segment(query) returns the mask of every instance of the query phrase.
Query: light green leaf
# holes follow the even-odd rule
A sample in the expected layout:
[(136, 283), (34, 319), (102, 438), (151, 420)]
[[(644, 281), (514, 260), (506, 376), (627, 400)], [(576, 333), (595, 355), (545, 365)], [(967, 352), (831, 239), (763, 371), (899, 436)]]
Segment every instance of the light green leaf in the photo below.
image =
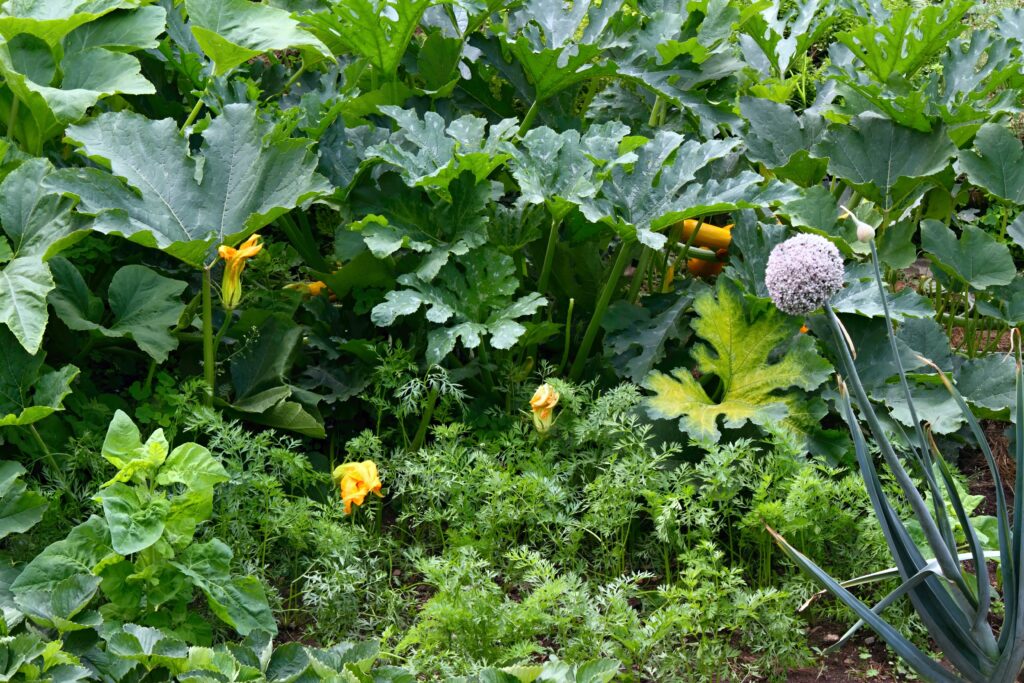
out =
[(142, 449), (143, 445), (139, 429), (125, 412), (119, 409), (115, 413), (109, 425), (101, 450), (102, 456), (117, 468), (121, 469), (136, 456), (136, 452)]
[[(763, 427), (781, 423), (798, 434), (806, 436), (817, 427), (817, 422), (824, 413), (824, 405), (792, 389), (814, 390), (826, 380), (831, 370), (829, 363), (817, 353), (813, 340), (806, 335), (799, 335), (799, 321), (785, 316), (769, 305), (759, 304), (754, 308), (745, 307), (743, 298), (728, 285), (720, 284), (716, 293), (707, 292), (695, 298), (694, 309), (699, 317), (692, 324), (693, 331), (709, 344), (695, 346), (692, 355), (700, 373), (715, 375), (722, 385), (720, 401), (714, 401), (686, 367), (676, 369), (669, 375), (653, 371), (643, 385), (655, 394), (645, 400), (648, 415), (658, 419), (679, 419), (680, 429), (695, 439), (715, 440), (720, 436), (718, 421), (721, 417), (726, 428), (739, 428), (749, 421)], [(775, 361), (780, 346), (788, 342), (788, 346)]]
[(243, 636), (258, 630), (276, 633), (278, 628), (269, 606), (261, 583), (255, 577), (233, 578), (230, 573), (232, 554), (230, 548), (217, 539), (207, 543), (190, 545), (172, 564), (183, 572), (207, 597), (211, 609), (217, 616)]
[(214, 63), (214, 76), (220, 76), (248, 60), (270, 51), (301, 50), (306, 61), (314, 61), (320, 57), (332, 58), (331, 52), (316, 36), (300, 27), (287, 11), (246, 0), (186, 0), (185, 4), (193, 34), (202, 49)]
[(203, 266), (214, 244), (235, 245), (282, 214), (329, 189), (323, 178), (315, 174), (316, 160), (305, 139), (268, 140), (272, 125), (259, 119), (253, 105), (229, 104), (203, 133), (204, 140), (198, 158), (189, 155), (187, 140), (181, 137), (172, 119), (154, 121), (130, 112), (105, 113), (85, 124), (69, 128), (68, 135), (91, 157), (109, 164), (112, 174), (95, 169), (64, 169), (46, 179), (55, 190), (76, 196), (82, 201), (78, 210), (95, 216), (94, 230), (121, 235), (146, 246), (157, 247), (195, 267)]
[(155, 430), (145, 443), (141, 443), (141, 436), (138, 429), (127, 415), (119, 409), (109, 425), (101, 452), (102, 456), (119, 469), (118, 473), (110, 480), (102, 485), (106, 487), (116, 482), (125, 482), (135, 479), (145, 480), (159, 469), (167, 458), (169, 446), (162, 429)]
[(172, 671), (184, 664), (183, 660), (188, 656), (188, 647), (185, 642), (167, 635), (159, 629), (131, 624), (124, 624), (121, 629), (105, 636), (108, 651), (117, 657), (134, 662), (141, 662), (148, 667), (155, 668), (166, 666)]
[(142, 6), (133, 11), (109, 14), (80, 26), (66, 37), (64, 47), (66, 53), (76, 53), (93, 48), (108, 48), (122, 50), (133, 50), (154, 49), (159, 46), (159, 37), (165, 31), (167, 14), (162, 6)]
[(959, 240), (952, 230), (939, 221), (927, 219), (921, 222), (922, 247), (935, 267), (968, 283), (971, 287), (981, 290), (994, 286), (1007, 285), (1015, 278), (1016, 270), (1009, 248), (979, 227), (968, 224), (964, 225)]
[(0, 328), (0, 427), (14, 425), (29, 425), (63, 409), (62, 401), (71, 392), (70, 385), (80, 371), (75, 365), (67, 365), (57, 371), (44, 368), (45, 352), (41, 351), (34, 355), (27, 353), (15, 338), (6, 328)]
[(170, 501), (170, 507), (165, 522), (164, 538), (173, 546), (178, 549), (183, 548), (192, 542), (198, 525), (211, 519), (213, 515), (213, 487), (191, 489), (174, 496)]
[(127, 555), (142, 551), (157, 542), (163, 534), (165, 523), (169, 510), (169, 502), (163, 495), (150, 493), (141, 487), (134, 487), (118, 482), (104, 488), (96, 498), (102, 503), (111, 538), (111, 544), (115, 551), (122, 555)]
[(34, 591), (52, 591), (57, 584), (70, 577), (81, 575), (96, 575), (105, 563), (117, 557), (110, 544), (110, 535), (105, 521), (100, 517), (92, 516), (85, 522), (73, 528), (66, 538), (48, 546), (27, 564), (22, 572), (10, 587), (16, 597)]
[(0, 540), (14, 533), (22, 533), (28, 530), (41, 520), (48, 504), (43, 496), (33, 491), (28, 491), (28, 487), (20, 478), (26, 471), (19, 463), (9, 461), (0, 461)]
[(878, 24), (866, 23), (849, 31), (838, 34), (837, 39), (850, 50), (879, 83), (885, 83), (895, 74), (909, 79), (922, 68), (933, 61), (969, 25), (962, 19), (972, 7), (972, 3), (962, 1), (920, 8), (910, 5), (901, 6), (892, 11), (886, 21)]
[[(150, 94), (155, 92), (153, 85), (142, 76), (140, 62), (127, 52), (156, 45), (156, 37), (163, 33), (165, 13), (162, 7), (144, 7), (133, 12), (111, 15), (105, 10), (97, 13), (79, 12), (63, 26), (74, 26), (61, 47), (45, 35), (9, 34), (1, 27), (6, 18), (0, 17), (0, 30), (8, 40), (0, 42), (0, 69), (7, 85), (20, 104), (13, 121), (13, 133), (30, 149), (39, 153), (43, 142), (59, 133), (67, 124), (81, 119), (101, 98), (116, 94)], [(129, 7), (138, 3), (101, 3)], [(59, 71), (54, 61), (58, 55), (61, 59)], [(71, 8), (66, 6), (55, 10), (58, 14)], [(131, 38), (124, 36), (126, 30), (134, 32)], [(92, 3), (78, 3), (80, 9)]]
[(46, 306), (47, 296), (55, 286), (49, 269), (38, 257), (21, 257), (8, 262), (0, 272), (0, 322), (6, 325), (5, 332), (9, 331), (26, 352), (34, 353), (39, 350), (48, 319), (48, 314)]
[(159, 485), (166, 486), (176, 483), (184, 484), (187, 489), (200, 489), (211, 488), (216, 484), (230, 480), (228, 474), (221, 463), (212, 455), (208, 449), (195, 443), (185, 443), (172, 450), (158, 473), (156, 481)]
[(13, 0), (6, 5), (0, 15), (0, 35), (7, 39), (25, 33), (41, 38), (52, 46), (58, 45), (65, 37), (79, 26), (95, 20), (117, 9), (128, 9), (137, 7), (141, 4), (139, 0)]
[(346, 0), (346, 3), (332, 3), (327, 11), (304, 15), (302, 19), (330, 49), (335, 54), (349, 53), (365, 59), (387, 79), (393, 79), (426, 9), (445, 0)]

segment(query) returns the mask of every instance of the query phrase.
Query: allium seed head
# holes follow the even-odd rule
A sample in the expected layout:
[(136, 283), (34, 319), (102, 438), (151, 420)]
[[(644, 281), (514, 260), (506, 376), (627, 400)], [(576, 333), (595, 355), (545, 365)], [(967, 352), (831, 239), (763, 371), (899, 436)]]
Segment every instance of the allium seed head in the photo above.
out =
[(766, 268), (765, 283), (770, 297), (780, 311), (793, 315), (805, 315), (819, 308), (843, 287), (844, 277), (843, 260), (837, 248), (825, 238), (811, 234), (800, 234), (784, 241), (775, 247), (769, 256)]

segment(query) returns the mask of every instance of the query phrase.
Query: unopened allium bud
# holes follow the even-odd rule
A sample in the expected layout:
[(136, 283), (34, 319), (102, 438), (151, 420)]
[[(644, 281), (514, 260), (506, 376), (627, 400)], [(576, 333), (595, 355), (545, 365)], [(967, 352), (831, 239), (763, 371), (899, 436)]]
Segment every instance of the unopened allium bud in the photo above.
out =
[(873, 226), (861, 220), (849, 209), (844, 206), (841, 206), (846, 213), (846, 215), (855, 223), (856, 229), (857, 239), (862, 242), (868, 242), (875, 237), (875, 230)]
[(844, 263), (837, 248), (825, 238), (811, 234), (799, 234), (777, 245), (769, 255), (765, 275), (765, 284), (770, 297), (780, 311), (793, 315), (803, 316), (819, 308), (844, 286)]

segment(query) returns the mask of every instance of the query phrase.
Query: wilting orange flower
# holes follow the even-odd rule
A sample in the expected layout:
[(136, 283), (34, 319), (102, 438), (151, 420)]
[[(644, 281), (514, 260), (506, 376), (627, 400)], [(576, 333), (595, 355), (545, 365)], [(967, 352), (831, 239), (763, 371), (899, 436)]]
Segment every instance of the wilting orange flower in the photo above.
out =
[(345, 514), (350, 514), (352, 502), (361, 507), (367, 494), (373, 493), (382, 498), (382, 484), (379, 478), (377, 466), (373, 461), (368, 460), (361, 462), (344, 463), (334, 469), (332, 476), (339, 486)]
[(237, 307), (241, 300), (241, 284), (240, 279), (247, 260), (258, 254), (264, 246), (259, 243), (260, 235), (254, 234), (237, 249), (226, 245), (221, 245), (218, 249), (219, 256), (225, 260), (225, 266), (221, 291), (222, 302), (225, 309), (232, 310)]
[(560, 396), (558, 392), (549, 384), (545, 383), (537, 389), (530, 401), (533, 419), (535, 427), (539, 433), (543, 434), (550, 430), (553, 423), (553, 409), (558, 403)]
[(288, 290), (296, 291), (306, 296), (313, 297), (319, 296), (327, 289), (327, 285), (321, 281), (315, 281), (311, 282), (307, 282), (291, 283), (283, 287)]

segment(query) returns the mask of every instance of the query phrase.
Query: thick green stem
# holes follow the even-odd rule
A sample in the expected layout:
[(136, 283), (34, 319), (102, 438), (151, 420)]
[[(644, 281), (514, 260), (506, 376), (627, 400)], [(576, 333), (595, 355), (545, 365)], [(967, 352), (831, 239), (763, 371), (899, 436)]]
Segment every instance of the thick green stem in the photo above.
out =
[(214, 335), (212, 313), (212, 288), (211, 277), (212, 265), (203, 268), (202, 277), (202, 313), (203, 335), (203, 358), (204, 376), (207, 387), (206, 402), (208, 406), (212, 405), (215, 389), (216, 374), (215, 367), (215, 358)]
[(575, 381), (579, 379), (582, 374), (587, 362), (589, 354), (599, 332), (603, 318), (614, 294), (617, 289), (620, 278), (632, 258), (634, 247), (633, 243), (623, 243), (619, 245), (618, 253), (587, 328), (582, 342), (577, 352), (569, 374), (570, 380)]
[(431, 421), (438, 397), (438, 391), (437, 387), (432, 387), (428, 396), (426, 405), (422, 414), (420, 423), (410, 448), (411, 451), (416, 451), (420, 449), (424, 443), (428, 428)]
[(638, 301), (641, 288), (644, 279), (650, 267), (650, 263), (653, 256), (653, 251), (647, 246), (643, 247), (637, 267), (631, 282), (627, 297), (630, 303), (634, 304)]
[(659, 96), (658, 96), (651, 110), (648, 122), (648, 126), (652, 128), (658, 125), (660, 121), (661, 112), (664, 110), (664, 100)]
[(282, 93), (288, 93), (293, 85), (294, 85), (306, 70), (306, 65), (304, 61), (299, 69), (293, 74), (285, 84), (282, 90)]
[(556, 246), (558, 240), (561, 217), (557, 215), (553, 214), (543, 262), (538, 284), (538, 290), (542, 295), (546, 294), (551, 274)]
[(180, 132), (183, 134), (195, 121), (203, 106), (203, 101), (201, 95), (181, 127)]
[(517, 137), (523, 137), (529, 130), (534, 120), (538, 114), (541, 103), (539, 99), (534, 101), (530, 108), (527, 112), (521, 125), (517, 133)]
[(560, 375), (568, 363), (570, 350), (571, 340), (572, 319), (575, 299), (570, 297), (569, 301), (568, 310), (565, 323), (563, 352), (558, 369), (558, 373)]
[(12, 101), (8, 121), (6, 134), (9, 141), (14, 141), (14, 130), (17, 119), (17, 117), (19, 106), (19, 99), (12, 94)]
[(62, 470), (54, 457), (52, 452), (46, 444), (37, 430), (34, 424), (29, 424), (28, 428), (33, 437), (43, 454), (52, 471), (54, 476), (61, 485), (65, 490), (67, 487)]

